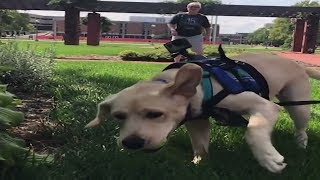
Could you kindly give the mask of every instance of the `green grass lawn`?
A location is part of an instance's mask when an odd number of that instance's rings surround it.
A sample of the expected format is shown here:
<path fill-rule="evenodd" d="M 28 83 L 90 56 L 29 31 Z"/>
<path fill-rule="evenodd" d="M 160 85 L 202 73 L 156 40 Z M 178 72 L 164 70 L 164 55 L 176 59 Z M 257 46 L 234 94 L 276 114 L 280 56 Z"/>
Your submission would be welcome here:
<path fill-rule="evenodd" d="M 64 45 L 63 41 L 54 41 L 42 40 L 38 41 L 20 40 L 10 40 L 18 42 L 20 48 L 26 48 L 29 46 L 36 49 L 37 51 L 42 52 L 49 48 L 53 48 L 56 53 L 56 57 L 74 56 L 89 55 L 94 55 L 113 56 L 117 55 L 121 52 L 125 50 L 133 50 L 139 52 L 143 52 L 155 48 L 149 43 L 143 43 L 121 42 L 101 42 L 99 46 L 90 46 L 86 45 L 86 41 L 80 41 L 80 46 L 72 45 Z M 6 39 L 1 41 L 6 42 Z"/>
<path fill-rule="evenodd" d="M 61 57 L 70 56 L 84 56 L 93 55 L 112 56 L 116 56 L 121 52 L 125 50 L 133 50 L 137 52 L 145 52 L 149 50 L 153 50 L 156 47 L 162 46 L 162 43 L 155 43 L 152 46 L 150 43 L 146 43 L 136 42 L 138 43 L 130 42 L 111 42 L 101 41 L 99 46 L 90 46 L 86 45 L 86 41 L 81 41 L 79 46 L 68 45 L 64 45 L 63 41 L 41 40 L 37 41 L 25 40 L 20 40 L 18 39 L 9 41 L 14 41 L 18 42 L 20 48 L 26 48 L 29 46 L 35 49 L 40 52 L 44 52 L 46 49 L 50 48 L 54 49 L 57 58 Z M 228 54 L 228 50 L 244 50 L 247 52 L 272 52 L 281 51 L 284 49 L 272 47 L 268 47 L 267 49 L 263 46 L 238 45 L 223 45 L 223 47 Z M 0 40 L 3 42 L 8 42 L 9 40 Z M 214 46 L 217 50 L 217 46 L 211 45 L 205 45 L 208 46 Z"/>
<path fill-rule="evenodd" d="M 306 179 L 313 180 L 320 178 L 319 164 L 320 160 L 320 106 L 313 106 L 311 123 L 308 130 L 309 138 L 309 145 L 307 150 L 298 149 L 294 142 L 293 133 L 293 124 L 286 113 L 282 113 L 273 135 L 274 145 L 284 157 L 288 165 L 282 174 L 272 174 L 261 167 L 253 157 L 244 139 L 245 128 L 212 127 L 210 150 L 208 159 L 204 160 L 200 165 L 196 166 L 191 163 L 192 157 L 192 150 L 189 138 L 183 127 L 177 130 L 163 149 L 156 153 L 150 154 L 139 152 L 132 152 L 120 151 L 116 144 L 115 138 L 118 134 L 118 128 L 115 122 L 110 120 L 100 127 L 93 129 L 83 129 L 84 125 L 95 117 L 97 103 L 101 101 L 107 96 L 135 83 L 142 79 L 147 79 L 164 68 L 166 64 L 153 64 L 122 62 L 57 62 L 53 87 L 56 100 L 56 108 L 52 113 L 52 119 L 59 121 L 64 129 L 55 133 L 55 137 L 66 143 L 59 151 L 56 162 L 50 167 L 35 167 L 16 174 L 19 178 L 28 179 L 47 179 L 80 179 L 151 180 L 179 179 L 202 180 L 229 180 L 249 180 L 265 180 L 275 179 L 302 180 Z M 312 81 L 314 99 L 320 99 L 319 82 Z"/>

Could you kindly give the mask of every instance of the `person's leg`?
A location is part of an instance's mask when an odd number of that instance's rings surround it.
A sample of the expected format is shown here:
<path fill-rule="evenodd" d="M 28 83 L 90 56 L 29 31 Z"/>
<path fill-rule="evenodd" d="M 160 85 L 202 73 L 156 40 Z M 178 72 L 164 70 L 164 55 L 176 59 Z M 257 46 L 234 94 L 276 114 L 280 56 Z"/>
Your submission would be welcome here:
<path fill-rule="evenodd" d="M 203 35 L 198 35 L 194 36 L 188 37 L 187 38 L 191 45 L 192 45 L 191 50 L 197 54 L 198 55 L 203 55 Z"/>

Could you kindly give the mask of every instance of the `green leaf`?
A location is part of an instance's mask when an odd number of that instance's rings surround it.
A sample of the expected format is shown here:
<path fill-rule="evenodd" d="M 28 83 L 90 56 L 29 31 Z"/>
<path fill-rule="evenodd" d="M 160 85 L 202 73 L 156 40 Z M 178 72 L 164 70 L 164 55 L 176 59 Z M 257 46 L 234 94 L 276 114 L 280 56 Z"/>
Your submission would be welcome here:
<path fill-rule="evenodd" d="M 7 85 L 3 84 L 0 84 L 0 92 L 5 93 L 7 89 Z"/>
<path fill-rule="evenodd" d="M 26 152 L 28 152 L 28 150 L 27 148 L 23 148 L 25 147 L 25 143 L 24 140 L 16 138 L 14 138 L 5 133 L 0 133 L 0 160 L 4 161 L 4 162 L 7 166 L 11 166 L 15 165 L 16 160 L 19 158 L 25 157 Z"/>
<path fill-rule="evenodd" d="M 12 104 L 12 103 L 14 100 L 13 96 L 11 95 L 13 94 L 1 93 L 0 94 L 0 107 L 5 107 L 11 104 Z"/>
<path fill-rule="evenodd" d="M 7 108 L 0 107 L 0 127 L 7 127 L 16 126 L 21 123 L 24 119 L 24 114 L 21 112 L 11 110 Z"/>

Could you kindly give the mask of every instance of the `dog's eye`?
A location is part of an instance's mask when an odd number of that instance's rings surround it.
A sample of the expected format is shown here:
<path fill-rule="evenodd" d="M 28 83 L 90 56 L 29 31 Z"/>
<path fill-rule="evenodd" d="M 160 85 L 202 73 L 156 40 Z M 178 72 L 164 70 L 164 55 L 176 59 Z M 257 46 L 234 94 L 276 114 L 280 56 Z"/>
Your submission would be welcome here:
<path fill-rule="evenodd" d="M 126 114 L 122 113 L 118 113 L 113 115 L 114 117 L 115 118 L 119 120 L 125 120 L 127 118 Z"/>
<path fill-rule="evenodd" d="M 146 113 L 146 118 L 152 119 L 157 118 L 163 115 L 163 113 L 161 112 L 151 111 Z"/>

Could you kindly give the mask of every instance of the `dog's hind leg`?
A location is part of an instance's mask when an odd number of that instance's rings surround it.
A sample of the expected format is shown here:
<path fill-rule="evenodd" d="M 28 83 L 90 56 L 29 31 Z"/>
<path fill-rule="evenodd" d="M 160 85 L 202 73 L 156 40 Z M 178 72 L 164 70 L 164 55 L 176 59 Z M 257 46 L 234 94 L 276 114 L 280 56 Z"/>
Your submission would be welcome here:
<path fill-rule="evenodd" d="M 296 130 L 295 134 L 295 138 L 297 143 L 299 147 L 304 148 L 306 148 L 308 140 L 308 137 L 306 133 L 306 130 L 310 116 L 310 105 L 301 105 L 297 106 L 289 106 L 285 107 L 288 112 L 289 113 L 291 118 L 294 122 Z M 288 84 L 281 92 L 279 96 L 277 96 L 279 100 L 283 102 L 286 101 L 301 101 L 310 100 L 310 87 L 309 82 L 307 79 L 303 78 L 301 80 L 297 79 L 293 82 Z"/>
<path fill-rule="evenodd" d="M 194 154 L 194 158 L 192 162 L 197 165 L 200 161 L 203 155 L 206 155 L 208 152 L 210 137 L 210 124 L 208 119 L 196 119 L 198 120 L 187 121 L 185 125 L 187 129 L 188 133 L 190 137 L 193 150 Z"/>

